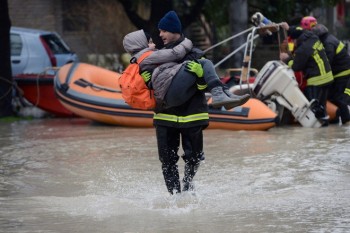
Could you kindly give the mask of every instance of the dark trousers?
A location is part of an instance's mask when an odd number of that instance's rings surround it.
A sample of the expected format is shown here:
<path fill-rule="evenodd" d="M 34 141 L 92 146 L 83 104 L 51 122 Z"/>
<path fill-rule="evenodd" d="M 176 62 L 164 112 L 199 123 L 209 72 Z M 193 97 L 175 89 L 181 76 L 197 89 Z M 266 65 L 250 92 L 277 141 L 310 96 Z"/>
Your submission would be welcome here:
<path fill-rule="evenodd" d="M 310 101 L 314 99 L 318 102 L 314 105 L 313 110 L 315 114 L 316 118 L 324 118 L 328 115 L 326 111 L 326 103 L 328 96 L 328 92 L 330 85 L 329 83 L 328 85 L 320 86 L 306 86 L 304 93 L 307 99 Z"/>
<path fill-rule="evenodd" d="M 156 125 L 156 133 L 158 148 L 159 159 L 162 165 L 162 170 L 167 190 L 172 194 L 181 192 L 181 188 L 177 163 L 179 159 L 178 153 L 181 141 L 184 152 L 182 156 L 185 162 L 185 169 L 184 182 L 191 182 L 199 166 L 201 160 L 204 155 L 203 152 L 203 127 L 201 126 L 186 128 L 175 128 Z"/>
<path fill-rule="evenodd" d="M 349 93 L 350 89 L 350 76 L 345 76 L 347 77 L 341 77 L 335 78 L 334 82 L 331 86 L 329 92 L 328 99 L 338 107 L 339 114 L 342 122 L 344 124 L 349 121 L 350 121 L 350 114 L 349 110 L 348 105 L 350 105 L 350 97 Z M 346 94 L 345 91 L 347 89 L 349 90 Z"/>

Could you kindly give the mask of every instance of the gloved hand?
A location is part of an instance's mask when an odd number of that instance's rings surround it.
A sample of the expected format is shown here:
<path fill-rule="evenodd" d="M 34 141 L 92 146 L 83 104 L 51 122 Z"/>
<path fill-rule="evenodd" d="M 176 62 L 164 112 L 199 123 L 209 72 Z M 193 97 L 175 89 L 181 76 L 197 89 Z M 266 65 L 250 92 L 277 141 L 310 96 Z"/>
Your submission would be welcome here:
<path fill-rule="evenodd" d="M 151 72 L 150 72 L 146 70 L 147 71 L 142 72 L 141 75 L 141 76 L 145 82 L 146 83 L 147 83 L 151 80 L 151 76 L 152 76 Z"/>
<path fill-rule="evenodd" d="M 189 61 L 186 65 L 185 70 L 196 74 L 198 78 L 199 77 L 203 77 L 204 71 L 200 63 L 198 63 L 195 61 Z"/>
<path fill-rule="evenodd" d="M 263 15 L 262 13 L 258 12 L 256 12 L 251 18 L 252 23 L 256 26 L 263 26 L 271 24 L 272 22 L 264 16 Z"/>
<path fill-rule="evenodd" d="M 251 18 L 252 23 L 256 26 L 259 26 L 261 24 L 264 17 L 260 12 L 256 12 Z"/>

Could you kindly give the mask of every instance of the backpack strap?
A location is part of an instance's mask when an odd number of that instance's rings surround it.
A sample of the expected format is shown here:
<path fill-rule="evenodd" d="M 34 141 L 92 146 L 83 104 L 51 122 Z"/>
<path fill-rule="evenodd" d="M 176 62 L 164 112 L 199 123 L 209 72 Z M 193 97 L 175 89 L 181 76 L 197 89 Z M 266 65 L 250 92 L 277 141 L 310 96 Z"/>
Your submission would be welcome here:
<path fill-rule="evenodd" d="M 154 51 L 150 50 L 148 51 L 147 51 L 140 56 L 137 60 L 137 64 L 139 64 Z"/>

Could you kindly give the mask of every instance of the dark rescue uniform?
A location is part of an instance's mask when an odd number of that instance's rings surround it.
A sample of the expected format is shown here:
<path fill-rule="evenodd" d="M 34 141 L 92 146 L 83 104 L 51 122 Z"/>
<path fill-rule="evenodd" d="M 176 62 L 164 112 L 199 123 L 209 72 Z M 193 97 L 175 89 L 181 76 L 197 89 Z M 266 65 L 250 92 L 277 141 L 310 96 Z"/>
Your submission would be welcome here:
<path fill-rule="evenodd" d="M 323 118 L 327 116 L 326 109 L 326 104 L 328 93 L 329 88 L 333 81 L 333 76 L 331 68 L 326 55 L 325 50 L 323 45 L 317 36 L 313 33 L 309 31 L 304 31 L 298 38 L 293 60 L 287 61 L 287 64 L 295 71 L 302 71 L 306 80 L 306 87 L 304 93 L 308 100 L 316 99 L 320 103 L 317 105 L 315 105 L 314 111 L 317 118 Z"/>
<path fill-rule="evenodd" d="M 342 123 L 344 124 L 350 121 L 350 113 L 348 107 L 350 104 L 350 56 L 347 51 L 345 45 L 334 36 L 331 34 L 329 34 L 327 29 L 320 24 L 319 27 L 315 27 L 315 32 L 319 37 L 324 46 L 329 62 L 331 66 L 334 78 L 334 82 L 330 88 L 329 91 L 328 99 L 338 107 L 338 113 L 341 118 Z"/>
<path fill-rule="evenodd" d="M 156 129 L 156 133 L 158 148 L 159 158 L 162 164 L 162 168 L 163 174 L 167 188 L 170 193 L 177 192 L 181 192 L 178 169 L 177 163 L 179 159 L 178 151 L 180 146 L 180 139 L 185 154 L 181 157 L 185 160 L 185 164 L 184 189 L 187 190 L 186 184 L 188 185 L 192 180 L 199 166 L 200 162 L 204 157 L 203 146 L 203 131 L 209 124 L 208 105 L 203 91 L 198 90 L 194 94 L 187 102 L 179 106 L 163 109 L 161 105 L 156 107 L 154 117 L 154 125 Z M 196 50 L 194 50 L 185 57 L 184 60 L 189 60 L 198 59 L 204 55 Z M 167 45 L 166 48 L 172 48 L 181 41 Z"/>

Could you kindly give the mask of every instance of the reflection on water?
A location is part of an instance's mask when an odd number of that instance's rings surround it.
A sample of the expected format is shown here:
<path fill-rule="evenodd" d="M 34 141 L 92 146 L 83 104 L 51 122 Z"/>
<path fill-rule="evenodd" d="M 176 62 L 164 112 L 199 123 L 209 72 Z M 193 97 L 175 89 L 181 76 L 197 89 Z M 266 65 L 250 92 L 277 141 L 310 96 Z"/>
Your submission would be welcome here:
<path fill-rule="evenodd" d="M 0 232 L 220 232 L 350 232 L 350 172 L 349 141 L 350 127 L 331 126 L 319 129 L 310 129 L 298 127 L 276 128 L 266 131 L 239 131 L 205 130 L 205 145 L 206 159 L 195 178 L 196 192 L 170 196 L 166 192 L 157 155 L 155 134 L 153 129 L 127 128 L 92 124 L 88 121 L 81 119 L 46 119 L 8 123 L 0 123 Z M 183 161 L 179 161 L 180 171 L 183 174 Z"/>

